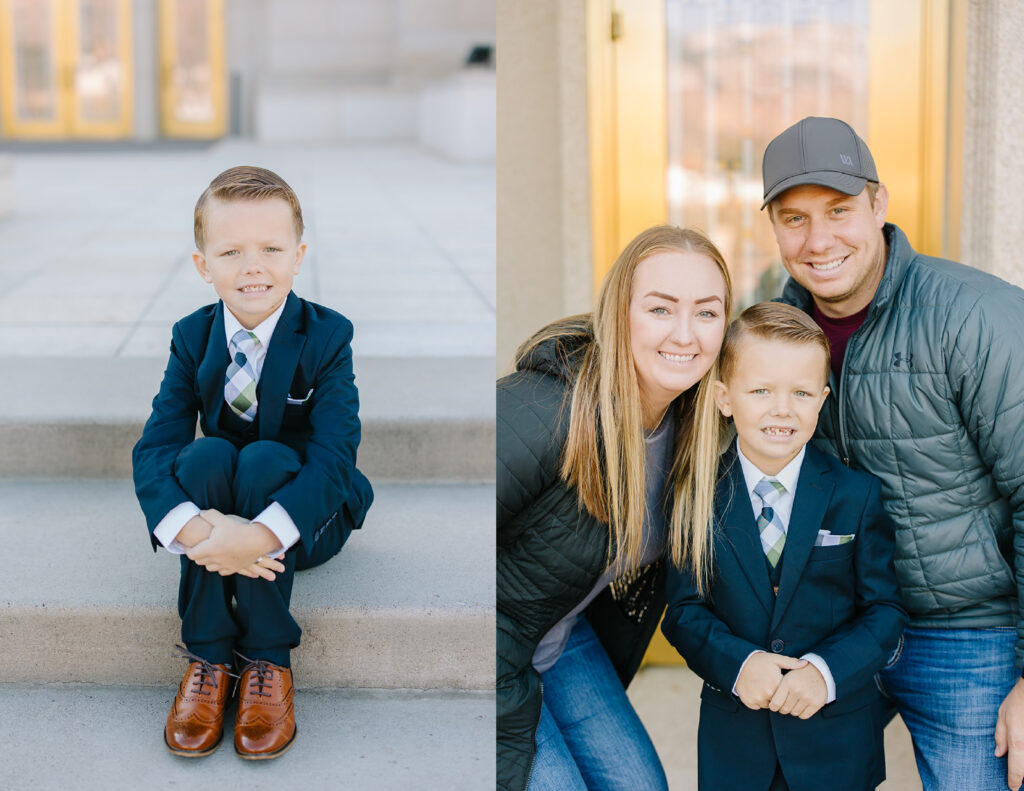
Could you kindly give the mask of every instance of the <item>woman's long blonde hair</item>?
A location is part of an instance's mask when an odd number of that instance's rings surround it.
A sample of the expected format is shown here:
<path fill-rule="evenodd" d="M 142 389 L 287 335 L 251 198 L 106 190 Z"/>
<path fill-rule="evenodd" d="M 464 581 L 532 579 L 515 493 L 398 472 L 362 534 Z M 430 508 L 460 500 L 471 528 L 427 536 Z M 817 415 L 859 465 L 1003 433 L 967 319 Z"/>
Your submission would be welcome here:
<path fill-rule="evenodd" d="M 563 481 L 577 489 L 580 506 L 608 525 L 611 533 L 608 564 L 614 559 L 621 572 L 637 566 L 643 551 L 643 525 L 646 512 L 645 465 L 646 457 L 639 386 L 630 343 L 629 309 L 634 273 L 639 263 L 654 253 L 669 251 L 693 252 L 707 257 L 717 265 L 725 282 L 725 323 L 731 310 L 731 279 L 723 256 L 701 231 L 658 225 L 643 232 L 627 245 L 605 278 L 593 313 L 569 317 L 546 326 L 521 346 L 516 355 L 516 364 L 543 341 L 570 336 L 588 339 L 571 391 L 569 428 L 560 470 Z M 691 568 L 701 594 L 706 591 L 711 577 L 713 504 L 723 422 L 713 399 L 711 384 L 717 377 L 717 361 L 696 385 L 676 399 L 677 429 L 669 485 L 674 496 L 669 528 L 669 553 L 674 564 Z"/>

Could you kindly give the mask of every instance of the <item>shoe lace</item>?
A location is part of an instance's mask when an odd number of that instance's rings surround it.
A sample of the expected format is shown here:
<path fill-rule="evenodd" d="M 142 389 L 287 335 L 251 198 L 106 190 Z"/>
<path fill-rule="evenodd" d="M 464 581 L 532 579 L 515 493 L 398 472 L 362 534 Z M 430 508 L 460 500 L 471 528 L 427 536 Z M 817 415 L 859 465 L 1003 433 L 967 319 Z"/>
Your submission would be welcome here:
<path fill-rule="evenodd" d="M 251 670 L 254 674 L 250 681 L 249 693 L 260 697 L 265 696 L 270 697 L 272 693 L 264 690 L 265 686 L 274 678 L 274 667 L 266 660 L 251 660 L 235 650 L 235 655 L 245 663 L 236 685 L 241 682 L 241 676 Z"/>
<path fill-rule="evenodd" d="M 192 693 L 207 695 L 212 691 L 204 688 L 208 685 L 217 688 L 216 672 L 224 672 L 229 676 L 238 678 L 235 674 L 217 667 L 207 660 L 195 654 L 180 644 L 175 646 L 179 656 L 197 664 L 194 674 Z"/>

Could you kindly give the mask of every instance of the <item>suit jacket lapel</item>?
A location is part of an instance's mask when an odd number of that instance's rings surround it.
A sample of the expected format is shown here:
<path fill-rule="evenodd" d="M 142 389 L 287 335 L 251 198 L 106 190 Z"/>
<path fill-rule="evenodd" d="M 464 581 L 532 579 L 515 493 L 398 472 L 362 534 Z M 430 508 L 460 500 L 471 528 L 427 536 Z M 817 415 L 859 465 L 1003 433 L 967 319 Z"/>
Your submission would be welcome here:
<path fill-rule="evenodd" d="M 258 399 L 257 420 L 260 439 L 275 439 L 278 435 L 287 397 L 306 338 L 300 328 L 301 306 L 297 297 L 292 291 L 287 298 L 286 304 L 272 337 L 263 366 L 257 392 Z"/>
<path fill-rule="evenodd" d="M 721 515 L 724 535 L 724 544 L 732 552 L 754 591 L 756 597 L 769 615 L 773 612 L 774 597 L 759 534 L 748 494 L 742 470 L 734 446 L 723 458 L 722 467 L 725 471 L 718 489 L 716 500 L 724 505 L 724 511 Z"/>
<path fill-rule="evenodd" d="M 781 620 L 790 602 L 805 567 L 818 532 L 820 528 L 834 489 L 834 484 L 818 451 L 808 445 L 798 480 L 795 501 L 789 524 L 783 556 L 779 591 L 770 628 L 775 629 Z"/>
<path fill-rule="evenodd" d="M 222 301 L 217 306 L 208 336 L 206 348 L 197 372 L 197 381 L 206 416 L 207 426 L 214 427 L 218 425 L 221 409 L 225 404 L 224 397 L 225 375 L 229 359 L 224 323 L 224 305 Z"/>

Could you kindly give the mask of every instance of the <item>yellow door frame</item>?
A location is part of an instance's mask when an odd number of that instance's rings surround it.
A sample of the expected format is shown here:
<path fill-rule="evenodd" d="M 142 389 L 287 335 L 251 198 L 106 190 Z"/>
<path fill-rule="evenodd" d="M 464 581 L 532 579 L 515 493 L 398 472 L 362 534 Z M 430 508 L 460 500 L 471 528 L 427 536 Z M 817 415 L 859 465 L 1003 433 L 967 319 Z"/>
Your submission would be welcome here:
<path fill-rule="evenodd" d="M 60 24 L 65 0 L 49 0 L 51 12 L 50 17 L 51 65 L 53 70 L 54 116 L 47 120 L 22 120 L 17 115 L 18 86 L 17 82 L 15 28 L 12 0 L 0 0 L 0 109 L 2 113 L 2 129 L 5 136 L 29 139 L 57 139 L 69 136 L 69 110 L 67 92 L 73 81 L 72 67 L 69 61 L 71 49 L 67 44 L 67 27 Z"/>
<path fill-rule="evenodd" d="M 226 135 L 226 98 L 227 94 L 224 52 L 225 30 L 223 0 L 207 0 L 207 50 L 210 55 L 212 105 L 214 110 L 213 119 L 203 122 L 185 121 L 175 114 L 179 99 L 173 77 L 178 62 L 177 39 L 177 27 L 178 21 L 176 0 L 159 0 L 159 36 L 161 129 L 166 137 L 179 138 L 212 139 Z"/>
<path fill-rule="evenodd" d="M 89 121 L 81 115 L 75 84 L 79 52 L 79 0 L 50 0 L 51 15 L 50 19 L 56 112 L 52 119 L 44 121 L 21 120 L 16 111 L 18 86 L 15 59 L 15 39 L 12 0 L 0 0 L 0 108 L 2 112 L 2 128 L 4 135 L 12 138 L 36 140 L 77 139 L 116 139 L 130 136 L 133 126 L 133 66 L 131 0 L 117 0 L 118 50 L 124 73 L 119 99 L 120 112 L 118 118 L 108 121 Z"/>
<path fill-rule="evenodd" d="M 960 237 L 967 0 L 907 0 L 899 3 L 871 0 L 871 20 L 885 20 L 870 27 L 869 124 L 867 139 L 882 178 L 890 190 L 889 219 L 901 226 L 919 252 L 959 258 Z M 619 251 L 640 231 L 667 218 L 666 29 L 665 0 L 587 0 L 587 37 L 593 281 L 595 293 Z M 675 664 L 680 658 L 658 632 L 648 651 L 644 662 Z"/>
<path fill-rule="evenodd" d="M 666 50 L 665 0 L 589 0 L 587 7 L 587 58 L 591 179 L 591 209 L 594 292 L 626 243 L 647 227 L 667 221 L 667 205 L 665 185 L 667 165 Z"/>

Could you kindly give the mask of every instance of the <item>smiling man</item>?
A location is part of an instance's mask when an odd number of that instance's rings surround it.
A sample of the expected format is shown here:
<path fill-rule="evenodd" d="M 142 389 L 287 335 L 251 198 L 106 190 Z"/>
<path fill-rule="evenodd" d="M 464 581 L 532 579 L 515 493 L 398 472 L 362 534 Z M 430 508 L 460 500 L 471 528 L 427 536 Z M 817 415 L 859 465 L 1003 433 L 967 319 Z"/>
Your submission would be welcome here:
<path fill-rule="evenodd" d="M 899 227 L 885 222 L 889 196 L 867 146 L 849 125 L 836 119 L 810 117 L 785 130 L 768 145 L 763 159 L 764 199 L 789 279 L 781 299 L 809 312 L 827 334 L 832 348 L 831 393 L 820 414 L 817 437 L 846 463 L 882 478 L 884 505 L 897 525 L 895 563 L 903 598 L 911 617 L 901 650 L 880 676 L 883 689 L 899 710 L 910 731 L 925 791 L 1018 789 L 1024 776 L 1024 615 L 1024 348 L 1024 292 L 1000 279 L 957 263 L 916 253 Z"/>

